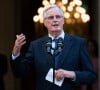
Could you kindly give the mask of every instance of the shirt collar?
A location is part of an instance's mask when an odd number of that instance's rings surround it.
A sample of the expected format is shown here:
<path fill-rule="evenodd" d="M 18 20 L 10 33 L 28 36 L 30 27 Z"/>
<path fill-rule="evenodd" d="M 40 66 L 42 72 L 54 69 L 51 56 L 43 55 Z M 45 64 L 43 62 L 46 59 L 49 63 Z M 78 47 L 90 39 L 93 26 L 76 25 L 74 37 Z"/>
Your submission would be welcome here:
<path fill-rule="evenodd" d="M 60 38 L 64 39 L 64 36 L 65 34 L 63 30 L 62 32 L 57 38 L 57 39 Z M 53 35 L 48 34 L 49 37 L 52 38 L 53 41 L 54 37 L 52 36 Z"/>

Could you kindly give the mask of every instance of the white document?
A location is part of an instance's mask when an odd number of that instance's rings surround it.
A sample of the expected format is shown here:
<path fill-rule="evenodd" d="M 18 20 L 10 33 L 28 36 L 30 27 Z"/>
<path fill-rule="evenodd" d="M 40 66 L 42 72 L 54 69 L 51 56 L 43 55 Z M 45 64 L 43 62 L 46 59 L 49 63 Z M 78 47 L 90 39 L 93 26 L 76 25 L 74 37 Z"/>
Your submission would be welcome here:
<path fill-rule="evenodd" d="M 47 80 L 52 83 L 53 83 L 53 68 L 50 68 L 50 69 L 47 74 L 45 78 Z M 64 80 L 57 81 L 56 78 L 54 84 L 59 85 L 57 86 L 62 86 L 62 84 Z"/>

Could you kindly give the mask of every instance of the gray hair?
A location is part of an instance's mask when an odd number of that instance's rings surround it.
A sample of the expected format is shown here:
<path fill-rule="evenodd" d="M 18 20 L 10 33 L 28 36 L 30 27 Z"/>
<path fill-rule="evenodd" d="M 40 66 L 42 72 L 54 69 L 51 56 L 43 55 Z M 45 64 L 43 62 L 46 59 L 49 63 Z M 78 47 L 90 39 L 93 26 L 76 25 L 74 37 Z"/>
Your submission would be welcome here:
<path fill-rule="evenodd" d="M 46 11 L 50 10 L 49 9 L 57 7 L 60 11 L 62 16 L 64 17 L 64 13 L 63 10 L 57 5 L 53 4 L 51 5 L 50 5 L 44 8 L 43 13 L 43 19 L 47 18 L 46 17 Z"/>

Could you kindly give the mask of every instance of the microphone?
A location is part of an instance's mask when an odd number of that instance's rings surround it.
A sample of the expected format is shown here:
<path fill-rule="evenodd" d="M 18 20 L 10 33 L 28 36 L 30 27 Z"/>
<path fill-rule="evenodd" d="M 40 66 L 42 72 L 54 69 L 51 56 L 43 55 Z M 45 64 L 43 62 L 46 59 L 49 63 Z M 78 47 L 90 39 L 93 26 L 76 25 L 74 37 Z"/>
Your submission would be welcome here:
<path fill-rule="evenodd" d="M 59 54 L 62 50 L 63 46 L 63 40 L 64 39 L 60 38 L 59 37 L 57 45 L 58 49 Z"/>
<path fill-rule="evenodd" d="M 46 48 L 48 53 L 51 53 L 52 41 L 53 40 L 49 37 L 46 43 Z"/>

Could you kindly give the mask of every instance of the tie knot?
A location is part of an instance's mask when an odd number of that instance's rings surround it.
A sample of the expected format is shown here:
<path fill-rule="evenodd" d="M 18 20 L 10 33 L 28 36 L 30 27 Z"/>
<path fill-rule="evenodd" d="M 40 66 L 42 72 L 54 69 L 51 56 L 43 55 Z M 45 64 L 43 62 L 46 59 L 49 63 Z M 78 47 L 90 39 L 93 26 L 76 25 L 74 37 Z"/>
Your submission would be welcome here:
<path fill-rule="evenodd" d="M 51 41 L 54 41 L 56 43 L 63 43 L 63 39 L 61 38 L 57 38 L 59 39 L 55 38 Z"/>
<path fill-rule="evenodd" d="M 58 39 L 55 38 L 51 41 L 55 42 L 53 44 L 53 48 L 56 49 L 57 49 L 57 47 Z"/>
<path fill-rule="evenodd" d="M 56 43 L 58 42 L 58 39 L 57 40 L 56 38 L 52 40 Z"/>

